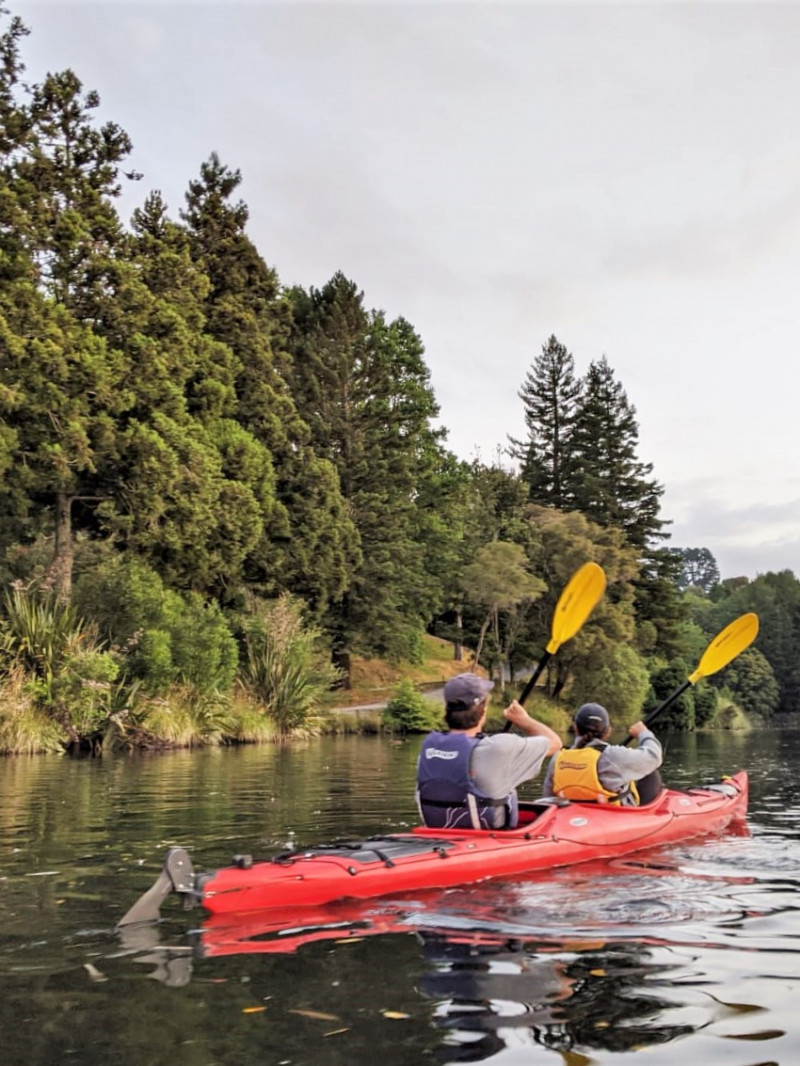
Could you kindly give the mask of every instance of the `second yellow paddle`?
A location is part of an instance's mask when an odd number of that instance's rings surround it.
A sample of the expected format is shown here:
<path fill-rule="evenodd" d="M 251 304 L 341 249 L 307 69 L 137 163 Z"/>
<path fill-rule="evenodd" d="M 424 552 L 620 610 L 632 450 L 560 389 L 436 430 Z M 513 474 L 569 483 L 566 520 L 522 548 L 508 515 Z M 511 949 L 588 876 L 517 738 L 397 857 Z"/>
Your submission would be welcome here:
<path fill-rule="evenodd" d="M 727 665 L 751 644 L 757 635 L 759 626 L 757 614 L 750 612 L 738 617 L 720 632 L 707 647 L 695 671 L 643 720 L 647 726 L 679 697 L 688 688 L 699 680 L 714 674 Z M 629 737 L 622 743 L 628 745 L 633 738 Z"/>

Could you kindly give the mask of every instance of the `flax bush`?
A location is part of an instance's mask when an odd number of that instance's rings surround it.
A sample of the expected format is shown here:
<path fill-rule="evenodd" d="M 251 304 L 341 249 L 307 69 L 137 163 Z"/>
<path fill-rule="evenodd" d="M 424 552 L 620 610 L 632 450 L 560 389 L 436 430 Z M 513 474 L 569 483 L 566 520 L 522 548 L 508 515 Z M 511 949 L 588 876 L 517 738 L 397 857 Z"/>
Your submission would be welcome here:
<path fill-rule="evenodd" d="M 313 726 L 313 720 L 340 673 L 330 662 L 330 651 L 323 643 L 321 631 L 305 622 L 301 602 L 285 593 L 275 602 L 254 604 L 251 615 L 244 621 L 243 636 L 244 653 L 240 665 L 240 677 L 252 696 L 276 724 L 282 736 Z"/>
<path fill-rule="evenodd" d="M 3 599 L 4 616 L 0 622 L 0 672 L 24 677 L 24 688 L 32 703 L 54 722 L 65 745 L 83 744 L 86 740 L 96 744 L 110 713 L 111 689 L 118 672 L 118 664 L 113 655 L 103 649 L 94 628 L 83 620 L 72 606 L 58 601 L 49 593 L 15 586 Z"/>

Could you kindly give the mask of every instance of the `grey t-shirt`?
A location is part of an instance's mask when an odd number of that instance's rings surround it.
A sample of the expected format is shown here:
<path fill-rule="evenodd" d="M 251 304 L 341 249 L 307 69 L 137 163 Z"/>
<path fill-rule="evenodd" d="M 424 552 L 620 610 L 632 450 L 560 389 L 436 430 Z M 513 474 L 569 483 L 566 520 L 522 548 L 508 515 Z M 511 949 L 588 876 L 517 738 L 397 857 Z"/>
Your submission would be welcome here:
<path fill-rule="evenodd" d="M 600 782 L 609 791 L 619 792 L 631 782 L 639 780 L 661 766 L 663 755 L 661 743 L 650 730 L 643 730 L 638 737 L 638 747 L 630 747 L 622 745 L 610 745 L 603 750 L 598 760 L 597 771 Z M 555 758 L 551 760 L 543 785 L 543 795 L 550 796 L 554 794 L 552 786 L 555 762 Z M 635 804 L 634 799 L 623 797 L 621 803 Z"/>
<path fill-rule="evenodd" d="M 537 775 L 549 750 L 549 740 L 544 737 L 523 737 L 509 733 L 497 733 L 482 738 L 473 751 L 470 767 L 472 777 L 477 788 L 485 794 L 495 799 L 503 799 L 519 784 Z"/>

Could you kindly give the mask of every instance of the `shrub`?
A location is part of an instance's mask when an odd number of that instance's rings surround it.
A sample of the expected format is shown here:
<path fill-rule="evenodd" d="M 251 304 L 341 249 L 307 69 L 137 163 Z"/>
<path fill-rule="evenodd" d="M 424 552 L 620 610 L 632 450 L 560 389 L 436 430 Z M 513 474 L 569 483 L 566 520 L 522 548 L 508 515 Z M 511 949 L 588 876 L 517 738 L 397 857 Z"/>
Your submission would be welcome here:
<path fill-rule="evenodd" d="M 329 650 L 323 645 L 321 631 L 305 623 L 301 602 L 285 593 L 276 602 L 256 604 L 250 617 L 245 620 L 243 636 L 244 654 L 240 667 L 240 676 L 255 699 L 261 703 L 284 735 L 310 725 L 310 719 L 340 676 L 340 672 L 331 664 Z"/>
<path fill-rule="evenodd" d="M 708 724 L 715 719 L 719 698 L 719 694 L 716 688 L 701 679 L 694 688 L 695 725 L 699 728 Z"/>
<path fill-rule="evenodd" d="M 34 700 L 27 690 L 26 675 L 21 667 L 15 666 L 0 683 L 0 754 L 26 754 L 63 752 L 63 734 L 57 723 L 35 705 Z"/>
<path fill-rule="evenodd" d="M 236 743 L 260 743 L 279 740 L 280 734 L 277 724 L 265 711 L 263 707 L 254 706 L 248 699 L 234 698 L 230 710 L 231 724 L 226 738 Z"/>
<path fill-rule="evenodd" d="M 606 648 L 594 668 L 582 670 L 569 693 L 574 712 L 583 702 L 598 702 L 607 708 L 614 722 L 620 724 L 637 720 L 641 715 L 641 708 L 646 698 L 650 682 L 646 666 L 641 655 L 632 646 L 621 644 Z"/>
<path fill-rule="evenodd" d="M 410 680 L 404 679 L 398 686 L 393 696 L 389 701 L 384 711 L 382 720 L 385 727 L 391 730 L 406 733 L 416 733 L 425 732 L 442 727 L 443 719 L 441 706 L 435 704 L 419 692 Z"/>
<path fill-rule="evenodd" d="M 49 593 L 43 594 L 17 587 L 5 596 L 5 616 L 0 629 L 0 658 L 6 671 L 18 670 L 25 678 L 26 691 L 43 711 L 62 727 L 64 742 L 79 743 L 101 730 L 110 713 L 110 688 L 118 673 L 118 665 L 113 656 L 98 645 L 95 629 L 86 623 L 72 606 L 58 601 Z"/>
<path fill-rule="evenodd" d="M 95 572 L 85 575 L 76 583 L 75 600 L 87 615 L 95 621 L 101 634 L 123 657 L 126 676 L 139 679 L 151 694 L 164 695 L 173 683 L 187 685 L 199 693 L 230 692 L 237 669 L 238 657 L 236 642 L 217 603 L 206 604 L 197 593 L 180 594 L 166 587 L 157 573 L 136 557 L 114 557 L 100 563 Z"/>
<path fill-rule="evenodd" d="M 169 699 L 155 699 L 146 704 L 139 725 L 140 731 L 145 734 L 144 741 L 173 747 L 190 747 L 218 744 L 233 733 L 235 726 L 228 701 L 214 694 L 200 693 L 190 688 L 176 689 L 171 690 Z"/>

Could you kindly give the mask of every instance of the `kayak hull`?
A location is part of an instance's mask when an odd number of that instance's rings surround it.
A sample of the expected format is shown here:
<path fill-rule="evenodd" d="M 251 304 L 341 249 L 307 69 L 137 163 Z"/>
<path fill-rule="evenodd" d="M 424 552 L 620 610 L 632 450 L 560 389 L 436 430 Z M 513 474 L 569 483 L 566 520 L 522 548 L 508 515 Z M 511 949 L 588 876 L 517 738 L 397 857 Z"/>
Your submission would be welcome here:
<path fill-rule="evenodd" d="M 313 907 L 341 900 L 363 900 L 386 895 L 459 885 L 620 856 L 651 847 L 720 832 L 747 815 L 748 776 L 742 771 L 719 783 L 683 791 L 668 790 L 646 807 L 630 808 L 596 804 L 540 802 L 521 806 L 521 825 L 509 831 L 419 829 L 351 844 L 337 844 L 287 852 L 270 860 L 251 862 L 248 856 L 215 873 L 193 875 L 192 894 L 212 915 L 277 908 Z"/>

